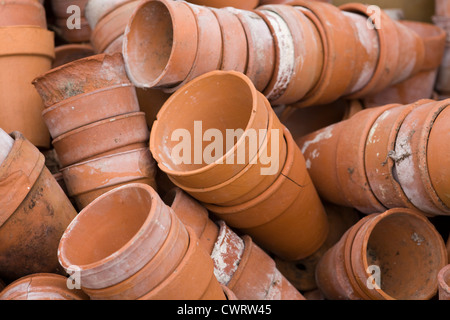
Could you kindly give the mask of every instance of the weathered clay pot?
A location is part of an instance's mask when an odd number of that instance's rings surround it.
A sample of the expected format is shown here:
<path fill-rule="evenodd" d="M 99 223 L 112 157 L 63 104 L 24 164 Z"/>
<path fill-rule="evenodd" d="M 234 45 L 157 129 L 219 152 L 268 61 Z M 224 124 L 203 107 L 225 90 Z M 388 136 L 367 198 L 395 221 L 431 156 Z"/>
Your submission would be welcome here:
<path fill-rule="evenodd" d="M 125 69 L 123 57 L 120 53 L 111 55 L 101 54 L 91 56 L 66 64 L 43 73 L 38 77 L 33 80 L 33 84 L 41 97 L 46 108 L 50 107 L 65 100 L 80 94 L 84 94 L 106 88 L 130 83 Z"/>
<path fill-rule="evenodd" d="M 133 12 L 139 4 L 139 1 L 127 1 L 115 7 L 108 13 L 101 18 L 95 26 L 91 34 L 91 42 L 97 53 L 103 53 L 111 44 L 114 41 L 123 35 L 127 24 Z"/>
<path fill-rule="evenodd" d="M 210 8 L 213 13 L 215 14 L 220 26 L 222 35 L 222 62 L 219 69 L 225 71 L 229 71 L 233 70 L 238 72 L 245 73 L 247 67 L 248 47 L 245 31 L 237 16 L 228 10 Z"/>
<path fill-rule="evenodd" d="M 106 288 L 98 289 L 94 289 L 82 288 L 89 295 L 92 300 L 134 300 L 143 296 L 152 290 L 174 272 L 176 268 L 186 253 L 190 241 L 188 232 L 184 225 L 176 216 L 172 216 L 172 222 L 166 239 L 154 257 L 141 269 L 131 276 L 117 284 Z"/>
<path fill-rule="evenodd" d="M 187 3 L 194 15 L 197 23 L 198 35 L 197 52 L 191 69 L 185 79 L 179 84 L 163 90 L 172 93 L 179 89 L 187 83 L 199 76 L 211 71 L 217 70 L 221 66 L 222 58 L 222 39 L 221 28 L 218 19 L 210 8 Z"/>
<path fill-rule="evenodd" d="M 170 206 L 177 216 L 183 223 L 185 225 L 191 228 L 196 234 L 200 243 L 208 253 L 212 252 L 219 233 L 219 226 L 210 219 L 208 211 L 198 202 L 178 187 L 176 187 L 167 192 L 163 199 L 166 205 Z"/>
<path fill-rule="evenodd" d="M 281 174 L 269 188 L 256 198 L 240 205 L 227 207 L 205 204 L 206 208 L 229 225 L 236 228 L 252 237 L 255 242 L 263 248 L 286 260 L 296 260 L 305 258 L 314 253 L 325 241 L 328 231 L 328 225 L 325 212 L 321 202 L 307 172 L 304 158 L 288 130 L 284 129 L 284 134 L 287 144 L 287 159 Z"/>
<path fill-rule="evenodd" d="M 167 238 L 172 221 L 173 212 L 162 201 L 154 189 L 144 184 L 129 184 L 112 190 L 100 196 L 79 213 L 69 226 L 62 236 L 58 250 L 58 258 L 61 265 L 66 271 L 76 268 L 80 276 L 81 286 L 90 289 L 102 289 L 115 285 L 128 278 L 144 267 L 157 253 Z M 85 241 L 87 236 L 91 241 Z"/>
<path fill-rule="evenodd" d="M 58 274 L 42 273 L 35 274 L 24 276 L 10 284 L 0 292 L 0 300 L 89 300 L 89 297 L 81 289 L 68 289 L 67 284 L 68 278 Z"/>
<path fill-rule="evenodd" d="M 200 244 L 194 231 L 188 227 L 186 227 L 189 232 L 189 246 L 185 255 L 174 271 L 162 282 L 151 291 L 138 300 L 226 300 L 226 296 L 214 274 L 214 264 L 211 258 Z"/>
<path fill-rule="evenodd" d="M 206 6 L 219 8 L 228 7 L 232 7 L 245 10 L 251 10 L 255 8 L 258 4 L 258 0 L 249 0 L 245 1 L 233 0 L 189 0 L 188 2 Z"/>
<path fill-rule="evenodd" d="M 45 10 L 42 4 L 35 0 L 9 0 L 7 1 L 3 1 L 0 5 L 0 27 L 24 25 L 29 26 L 35 26 L 47 29 L 47 24 Z"/>
<path fill-rule="evenodd" d="M 71 203 L 48 169 L 44 165 L 44 156 L 21 134 L 14 131 L 11 135 L 14 140 L 14 144 L 6 159 L 0 164 L 0 183 L 1 189 L 0 208 L 0 277 L 6 281 L 12 281 L 29 274 L 44 272 L 60 272 L 56 251 L 59 240 L 65 229 L 77 214 Z"/>
<path fill-rule="evenodd" d="M 442 238 L 435 228 L 421 212 L 408 209 L 392 209 L 381 214 L 373 214 L 364 218 L 346 232 L 339 242 L 323 256 L 316 269 L 316 277 L 319 288 L 324 294 L 327 299 L 378 300 L 424 300 L 431 299 L 437 292 L 438 288 L 437 273 L 445 266 L 447 259 L 444 243 Z M 375 280 L 378 274 L 380 281 Z"/>
<path fill-rule="evenodd" d="M 265 167 L 257 157 L 259 146 L 263 144 L 264 139 L 247 142 L 253 136 L 260 136 L 260 130 L 267 130 L 269 118 L 264 96 L 257 91 L 249 78 L 240 73 L 232 71 L 213 71 L 197 78 L 181 88 L 169 98 L 161 109 L 152 128 L 150 138 L 150 149 L 160 168 L 164 172 L 179 186 L 190 188 L 208 188 L 224 182 L 233 177 L 245 168 L 255 158 L 258 166 Z M 223 138 L 223 146 L 219 146 L 215 156 L 208 155 L 212 159 L 205 159 L 204 155 L 206 147 L 211 144 L 203 140 L 204 134 L 208 129 L 219 131 Z M 243 130 L 244 135 L 238 136 L 239 140 L 233 145 L 226 143 L 225 137 L 229 136 L 229 130 L 239 130 Z M 185 154 L 182 159 L 180 155 L 180 138 L 184 140 L 190 138 L 190 142 L 184 141 L 184 145 L 191 150 L 190 155 Z M 189 137 L 177 137 L 181 132 Z M 175 156 L 172 152 L 179 152 Z"/>
<path fill-rule="evenodd" d="M 275 45 L 273 37 L 269 27 L 263 19 L 257 14 L 255 12 L 232 8 L 233 7 L 227 7 L 222 10 L 228 10 L 235 14 L 243 25 L 247 37 L 248 51 L 247 69 L 246 67 L 245 75 L 249 77 L 258 91 L 263 92 L 268 85 L 274 72 L 275 66 Z"/>
<path fill-rule="evenodd" d="M 302 107 L 316 105 L 326 104 L 336 100 L 346 92 L 352 81 L 354 75 L 349 71 L 354 69 L 356 62 L 354 58 L 356 55 L 356 39 L 354 35 L 354 29 L 353 25 L 341 11 L 336 7 L 327 3 L 308 1 L 293 1 L 291 4 L 312 20 L 319 31 L 323 46 L 324 52 L 324 57 L 323 70 L 319 80 L 316 85 L 297 105 Z"/>
<path fill-rule="evenodd" d="M 264 93 L 269 100 L 275 105 L 292 103 L 301 100 L 316 84 L 322 71 L 323 65 L 323 50 L 321 38 L 317 29 L 310 19 L 298 10 L 291 6 L 283 5 L 267 5 L 258 7 L 257 12 L 264 13 L 271 13 L 272 20 L 279 16 L 278 30 L 274 30 L 275 24 L 272 28 L 272 32 L 274 36 L 276 47 L 276 59 L 275 72 L 271 82 Z M 300 56 L 303 59 L 295 59 Z"/>
<path fill-rule="evenodd" d="M 62 167 L 66 167 L 76 163 L 123 151 L 133 150 L 148 145 L 149 133 L 144 112 L 134 112 L 98 121 L 73 130 L 59 136 L 52 143 L 58 155 Z"/>
<path fill-rule="evenodd" d="M 138 149 L 110 155 L 79 163 L 73 165 L 62 169 L 62 172 L 69 196 L 75 200 L 78 209 L 81 210 L 98 197 L 103 194 L 119 186 L 132 183 L 142 183 L 147 184 L 156 190 L 157 187 L 155 179 L 156 171 L 156 163 L 147 147 Z"/>
<path fill-rule="evenodd" d="M 242 204 L 255 198 L 268 189 L 279 176 L 284 166 L 286 160 L 287 148 L 283 133 L 284 127 L 274 113 L 270 104 L 266 99 L 261 97 L 265 102 L 269 115 L 269 121 L 267 134 L 263 143 L 258 152 L 257 159 L 262 159 L 269 154 L 273 157 L 272 160 L 270 172 L 262 174 L 263 170 L 258 162 L 251 162 L 242 170 L 232 178 L 224 182 L 209 188 L 188 188 L 182 185 L 178 185 L 196 199 L 202 202 L 214 204 L 220 206 L 232 206 Z M 174 181 L 175 185 L 178 182 Z"/>
<path fill-rule="evenodd" d="M 183 2 L 163 0 L 142 1 L 131 17 L 125 31 L 123 52 L 129 77 L 135 86 L 147 88 L 176 85 L 184 80 L 189 73 L 194 62 L 197 53 L 198 29 L 194 14 L 188 5 Z"/>
<path fill-rule="evenodd" d="M 55 58 L 52 64 L 52 68 L 56 68 L 62 65 L 81 59 L 94 55 L 94 51 L 93 47 L 89 44 L 66 44 L 64 45 L 60 45 L 55 48 Z"/>
<path fill-rule="evenodd" d="M 41 100 L 31 84 L 33 78 L 49 70 L 54 56 L 54 44 L 53 33 L 43 28 L 28 26 L 0 27 L 0 67 L 2 71 L 0 77 L 0 127 L 7 132 L 20 131 L 36 146 L 46 148 L 50 147 L 50 136 L 41 115 L 43 109 Z"/>
<path fill-rule="evenodd" d="M 450 265 L 445 266 L 447 267 L 442 268 L 438 275 L 439 289 L 439 300 L 450 300 Z"/>

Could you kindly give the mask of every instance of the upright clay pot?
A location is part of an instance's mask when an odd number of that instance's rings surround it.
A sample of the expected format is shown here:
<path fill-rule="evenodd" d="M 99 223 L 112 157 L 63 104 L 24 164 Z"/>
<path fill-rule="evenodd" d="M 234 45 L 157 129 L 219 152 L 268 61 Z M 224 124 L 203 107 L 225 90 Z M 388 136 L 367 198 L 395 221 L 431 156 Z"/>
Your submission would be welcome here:
<path fill-rule="evenodd" d="M 9 26 L 19 26 L 17 25 L 35 26 L 46 29 L 47 27 L 46 15 L 44 6 L 36 0 L 9 0 L 7 1 L 3 1 L 0 5 L 0 27 Z"/>
<path fill-rule="evenodd" d="M 206 208 L 229 225 L 252 237 L 255 242 L 263 248 L 286 260 L 296 260 L 305 258 L 314 253 L 324 242 L 328 233 L 328 224 L 324 208 L 307 171 L 305 160 L 300 150 L 296 145 L 289 131 L 285 129 L 284 134 L 287 144 L 287 159 L 280 175 L 270 187 L 256 198 L 236 206 L 223 207 L 215 205 L 205 204 Z"/>
<path fill-rule="evenodd" d="M 36 146 L 46 148 L 50 147 L 50 135 L 40 115 L 43 109 L 42 102 L 37 93 L 32 87 L 31 82 L 35 77 L 49 70 L 55 55 L 53 33 L 43 28 L 30 26 L 12 26 L 10 27 L 0 27 L 0 67 L 2 71 L 0 77 L 0 111 L 2 115 L 0 119 L 0 127 L 7 132 L 20 131 Z"/>
<path fill-rule="evenodd" d="M 59 241 L 64 231 L 77 213 L 62 189 L 44 164 L 44 157 L 32 143 L 25 139 L 20 132 L 12 132 L 11 137 L 15 140 L 12 148 L 5 160 L 0 164 L 0 183 L 2 196 L 0 202 L 0 277 L 9 282 L 33 273 L 50 272 L 60 272 L 58 261 L 56 253 Z"/>
<path fill-rule="evenodd" d="M 70 280 L 64 276 L 58 274 L 46 273 L 38 273 L 36 274 L 27 275 L 16 280 L 10 284 L 0 292 L 0 300 L 89 300 L 89 297 L 81 289 L 69 289 L 67 285 Z"/>
<path fill-rule="evenodd" d="M 152 188 L 157 189 L 155 178 L 156 172 L 156 163 L 147 147 L 114 154 L 75 164 L 71 166 L 61 169 L 69 196 L 74 199 L 78 209 L 81 210 L 98 197 L 103 194 L 119 186 L 132 183 L 142 183 L 150 185 Z"/>
<path fill-rule="evenodd" d="M 163 199 L 166 204 L 171 207 L 177 216 L 184 224 L 192 229 L 196 234 L 201 244 L 209 254 L 212 252 L 219 233 L 219 226 L 210 219 L 207 209 L 177 186 L 167 192 Z"/>
<path fill-rule="evenodd" d="M 373 214 L 364 218 L 346 232 L 339 242 L 325 254 L 318 264 L 316 271 L 316 277 L 319 288 L 324 294 L 327 299 L 352 300 L 427 300 L 434 297 L 438 289 L 438 273 L 447 263 L 447 255 L 442 237 L 435 228 L 421 212 L 408 209 L 392 209 L 380 214 Z"/>
<path fill-rule="evenodd" d="M 185 79 L 189 73 L 196 57 L 198 44 L 198 28 L 194 13 L 186 3 L 182 2 L 166 0 L 151 0 L 141 2 L 131 17 L 124 33 L 123 52 L 129 77 L 135 86 L 142 88 L 148 88 L 177 85 Z"/>
<path fill-rule="evenodd" d="M 240 73 L 232 71 L 213 71 L 195 79 L 181 88 L 169 98 L 159 112 L 151 130 L 150 141 L 150 148 L 159 168 L 169 176 L 179 186 L 190 188 L 208 188 L 224 182 L 238 174 L 253 160 L 261 168 L 267 167 L 256 157 L 260 146 L 265 140 L 260 138 L 262 132 L 267 133 L 269 114 L 264 97 L 257 90 L 249 78 Z M 212 132 L 222 137 L 222 145 L 216 146 L 214 156 L 210 144 L 211 138 L 204 134 Z M 231 144 L 229 136 L 235 133 L 238 139 Z M 180 149 L 187 149 L 182 154 Z M 239 135 L 239 129 L 243 134 Z"/>
<path fill-rule="evenodd" d="M 450 265 L 445 266 L 447 267 L 442 268 L 438 275 L 439 287 L 439 300 L 450 300 Z"/>
<path fill-rule="evenodd" d="M 58 258 L 61 265 L 66 271 L 73 269 L 77 270 L 80 276 L 81 286 L 90 289 L 103 289 L 117 284 L 133 275 L 144 267 L 157 253 L 167 238 L 172 222 L 173 212 L 162 201 L 154 189 L 144 184 L 129 184 L 112 190 L 100 196 L 81 211 L 67 228 L 62 237 L 58 249 Z M 86 237 L 92 241 L 85 241 Z"/>

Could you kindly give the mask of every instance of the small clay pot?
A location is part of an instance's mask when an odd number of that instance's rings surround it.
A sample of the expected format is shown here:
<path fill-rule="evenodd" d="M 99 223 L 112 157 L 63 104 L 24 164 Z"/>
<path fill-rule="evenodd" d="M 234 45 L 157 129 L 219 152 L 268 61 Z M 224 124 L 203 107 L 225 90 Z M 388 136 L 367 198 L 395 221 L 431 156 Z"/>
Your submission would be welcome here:
<path fill-rule="evenodd" d="M 133 150 L 142 147 L 146 147 L 149 137 L 149 133 L 144 112 L 134 112 L 98 121 L 73 130 L 59 136 L 52 143 L 58 155 L 62 167 L 66 167 L 80 162 L 123 151 Z"/>
<path fill-rule="evenodd" d="M 307 257 L 315 252 L 325 241 L 328 231 L 328 225 L 325 212 L 321 202 L 307 172 L 305 160 L 300 150 L 286 128 L 283 133 L 287 143 L 287 159 L 280 175 L 270 187 L 256 198 L 240 205 L 227 207 L 205 204 L 206 208 L 229 225 L 252 237 L 255 242 L 263 248 L 286 260 L 298 260 Z"/>
<path fill-rule="evenodd" d="M 10 284 L 0 292 L 0 300 L 89 300 L 89 297 L 81 289 L 69 289 L 67 285 L 70 280 L 64 276 L 58 274 L 44 273 L 35 274 L 24 276 Z"/>
<path fill-rule="evenodd" d="M 237 16 L 231 12 L 227 10 L 218 9 L 214 8 L 210 8 L 213 13 L 215 14 L 220 26 L 222 35 L 222 61 L 219 70 L 227 71 L 231 71 L 233 70 L 238 72 L 245 73 L 247 68 L 248 50 L 247 40 L 245 31 Z"/>
<path fill-rule="evenodd" d="M 117 85 L 82 94 L 66 99 L 47 108 L 43 111 L 42 116 L 50 132 L 52 138 L 55 139 L 62 135 L 71 131 L 96 122 L 110 118 L 140 111 L 140 108 L 135 88 L 131 83 Z"/>
<path fill-rule="evenodd" d="M 41 116 L 43 108 L 41 99 L 30 83 L 37 76 L 49 70 L 54 56 L 54 34 L 44 28 L 29 26 L 13 26 L 11 27 L 0 27 L 0 67 L 2 71 L 0 77 L 0 102 L 1 108 L 0 127 L 7 132 L 20 131 L 35 145 L 42 148 L 50 148 L 50 135 Z"/>
<path fill-rule="evenodd" d="M 224 10 L 230 11 L 238 17 L 244 28 L 247 37 L 248 49 L 248 57 L 245 75 L 249 77 L 258 91 L 263 92 L 268 85 L 273 75 L 275 67 L 275 43 L 271 32 L 264 19 L 254 12 L 237 9 L 230 7 L 226 7 Z"/>
<path fill-rule="evenodd" d="M 123 53 L 129 77 L 135 86 L 142 88 L 147 88 L 177 85 L 187 77 L 192 67 L 197 53 L 198 41 L 198 27 L 194 14 L 188 5 L 183 2 L 164 0 L 142 1 L 132 15 L 126 28 L 124 35 Z"/>
<path fill-rule="evenodd" d="M 200 244 L 194 231 L 188 227 L 186 227 L 189 233 L 189 246 L 185 255 L 180 263 L 172 273 L 162 282 L 151 291 L 138 300 L 226 300 L 226 296 L 221 286 L 214 275 L 214 264 L 211 258 Z"/>
<path fill-rule="evenodd" d="M 195 79 L 181 88 L 169 98 L 159 112 L 157 118 L 152 127 L 150 138 L 150 149 L 161 170 L 180 186 L 188 188 L 209 188 L 224 182 L 236 175 L 246 167 L 256 157 L 259 148 L 255 148 L 247 136 L 260 136 L 260 130 L 268 130 L 269 114 L 263 96 L 258 92 L 249 78 L 240 73 L 232 71 L 213 71 Z M 209 145 L 208 141 L 203 141 L 204 133 L 210 128 L 214 130 L 219 130 L 223 138 L 223 150 L 218 150 L 215 156 L 208 160 L 203 156 L 205 148 Z M 178 134 L 181 129 L 183 133 L 189 133 L 191 141 L 187 147 L 191 149 L 191 155 L 180 159 L 180 154 L 172 155 L 181 145 L 173 135 Z M 233 146 L 226 145 L 226 138 L 229 134 L 229 130 L 239 130 L 243 130 L 243 134 Z M 256 139 L 257 147 L 263 144 L 264 139 Z M 256 161 L 259 167 L 264 165 L 260 161 Z M 215 104 L 215 108 L 210 107 Z"/>
<path fill-rule="evenodd" d="M 24 25 L 29 26 L 36 26 L 47 30 L 47 23 L 46 18 L 45 9 L 43 5 L 37 1 L 33 0 L 9 0 L 7 1 L 3 1 L 0 5 L 0 27 Z"/>
<path fill-rule="evenodd" d="M 187 226 L 191 228 L 196 234 L 201 244 L 209 254 L 212 252 L 219 233 L 219 227 L 210 219 L 208 211 L 198 202 L 178 187 L 175 187 L 166 193 L 163 199 L 166 205 L 170 206 L 179 219 Z"/>
<path fill-rule="evenodd" d="M 144 267 L 157 253 L 167 238 L 172 221 L 173 212 L 162 201 L 154 189 L 144 184 L 129 184 L 112 190 L 100 196 L 80 212 L 67 228 L 61 239 L 58 250 L 58 258 L 62 267 L 67 271 L 75 267 L 80 276 L 81 286 L 90 289 L 103 289 L 117 284 L 133 275 Z M 92 241 L 79 240 L 88 237 Z"/>
<path fill-rule="evenodd" d="M 190 241 L 188 231 L 180 220 L 176 217 L 172 215 L 172 221 L 168 235 L 164 243 L 156 254 L 144 267 L 128 278 L 117 284 L 106 288 L 98 289 L 94 289 L 82 288 L 90 296 L 91 300 L 135 300 L 143 296 L 152 290 L 174 272 L 177 267 L 186 253 Z"/>
<path fill-rule="evenodd" d="M 198 35 L 197 52 L 191 69 L 185 79 L 177 85 L 163 90 L 170 93 L 174 92 L 186 84 L 199 76 L 211 71 L 217 70 L 221 66 L 222 58 L 222 37 L 220 24 L 215 14 L 207 7 L 186 3 L 192 11 L 195 17 L 197 23 Z"/>
<path fill-rule="evenodd" d="M 248 0 L 244 2 L 243 1 L 235 0 L 189 0 L 188 2 L 211 7 L 219 8 L 228 7 L 232 7 L 245 10 L 251 10 L 257 7 L 258 3 L 258 0 Z"/>
<path fill-rule="evenodd" d="M 97 53 L 103 53 L 111 44 L 115 40 L 123 35 L 127 24 L 132 14 L 139 4 L 139 1 L 127 1 L 115 7 L 107 14 L 102 17 L 95 26 L 91 34 L 91 42 L 94 48 Z"/>
<path fill-rule="evenodd" d="M 316 277 L 319 288 L 324 294 L 327 299 L 378 300 L 429 300 L 437 293 L 438 287 L 437 273 L 445 266 L 447 257 L 444 243 L 441 236 L 435 228 L 421 212 L 408 209 L 392 209 L 380 214 L 373 214 L 364 218 L 351 228 L 347 232 L 335 246 L 326 253 L 317 266 Z M 377 266 L 381 269 L 375 274 L 380 276 L 381 283 L 376 281 L 373 273 Z"/>
<path fill-rule="evenodd" d="M 439 300 L 450 300 L 450 265 L 445 266 L 447 267 L 442 268 L 438 275 L 439 289 Z"/>
<path fill-rule="evenodd" d="M 130 84 L 130 81 L 125 70 L 123 57 L 120 53 L 112 55 L 100 54 L 80 59 L 53 69 L 41 75 L 33 80 L 33 84 L 40 95 L 46 108 L 50 107 L 65 100 L 80 94 L 84 94 L 102 89 L 119 85 Z"/>
<path fill-rule="evenodd" d="M 94 49 L 90 44 L 63 44 L 65 45 L 60 45 L 55 48 L 55 58 L 52 64 L 52 68 L 56 68 L 65 64 L 94 55 L 95 54 Z"/>
<path fill-rule="evenodd" d="M 12 148 L 5 160 L 0 164 L 0 184 L 1 188 L 0 209 L 0 277 L 6 281 L 10 282 L 28 274 L 46 272 L 61 272 L 56 254 L 59 241 L 64 231 L 77 213 L 62 189 L 44 164 L 45 158 L 32 143 L 25 139 L 23 135 L 14 131 L 10 136 L 15 139 Z"/>
<path fill-rule="evenodd" d="M 74 199 L 78 209 L 81 210 L 98 197 L 103 194 L 119 186 L 132 183 L 142 183 L 147 184 L 156 190 L 157 187 L 155 179 L 156 171 L 156 163 L 147 147 L 134 150 L 110 155 L 79 163 L 73 165 L 62 169 L 62 172 L 69 196 Z"/>

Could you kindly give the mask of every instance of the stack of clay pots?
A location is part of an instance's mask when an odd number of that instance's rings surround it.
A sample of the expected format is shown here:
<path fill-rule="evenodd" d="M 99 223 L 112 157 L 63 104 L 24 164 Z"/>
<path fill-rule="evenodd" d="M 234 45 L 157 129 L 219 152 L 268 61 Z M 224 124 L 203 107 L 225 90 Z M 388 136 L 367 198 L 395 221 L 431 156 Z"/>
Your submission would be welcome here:
<path fill-rule="evenodd" d="M 276 4 L 261 6 L 251 11 L 227 7 L 219 9 L 189 4 L 183 1 L 157 0 L 148 0 L 140 3 L 130 19 L 125 32 L 123 51 L 130 79 L 139 88 L 160 88 L 167 92 L 173 92 L 199 75 L 215 70 L 232 70 L 245 73 L 273 105 L 295 103 L 299 107 L 327 104 L 341 97 L 357 98 L 379 92 L 389 86 L 403 81 L 422 70 L 425 52 L 424 41 L 415 31 L 381 13 L 381 26 L 367 27 L 370 12 L 367 5 L 349 4 L 338 8 L 326 2 L 314 1 L 290 1 L 290 5 Z"/>
<path fill-rule="evenodd" d="M 151 130 L 150 149 L 160 168 L 173 183 L 201 202 L 217 217 L 248 235 L 263 248 L 283 258 L 294 260 L 310 255 L 319 248 L 326 239 L 328 226 L 324 209 L 307 172 L 304 158 L 288 130 L 282 125 L 264 95 L 258 92 L 248 77 L 241 73 L 233 71 L 214 71 L 198 77 L 181 88 L 171 96 L 161 109 Z"/>
<path fill-rule="evenodd" d="M 449 138 L 449 108 L 450 100 L 437 101 L 429 100 L 421 100 L 415 103 L 407 105 L 392 104 L 380 107 L 366 109 L 356 114 L 350 119 L 327 127 L 310 134 L 299 140 L 299 144 L 304 154 L 311 177 L 319 193 L 323 199 L 333 203 L 355 208 L 364 213 L 373 213 L 382 212 L 390 208 L 410 208 L 417 209 L 430 216 L 450 214 L 449 184 L 450 178 L 448 170 L 449 149 L 443 142 Z"/>
<path fill-rule="evenodd" d="M 442 63 L 439 69 L 439 72 L 436 84 L 436 89 L 441 95 L 446 96 L 450 96 L 450 3 L 446 0 L 435 0 L 435 16 L 432 17 L 434 24 L 441 28 L 445 31 L 446 35 L 445 53 L 443 59 Z"/>
<path fill-rule="evenodd" d="M 140 111 L 134 86 L 128 80 L 125 70 L 122 55 L 118 53 L 113 55 L 96 55 L 72 62 L 51 70 L 35 79 L 33 83 L 44 102 L 45 109 L 42 115 L 53 139 L 53 145 L 62 168 L 61 170 L 69 194 L 75 201 L 80 210 L 101 194 L 123 184 L 134 182 L 141 182 L 156 187 L 154 176 L 156 165 L 148 149 L 149 132 L 144 113 Z"/>
<path fill-rule="evenodd" d="M 85 7 L 88 0 L 51 0 L 51 8 L 55 18 L 55 32 L 65 41 L 71 43 L 81 43 L 90 41 L 91 30 L 88 22 L 85 16 Z M 73 27 L 74 23 L 79 23 L 79 26 Z"/>
<path fill-rule="evenodd" d="M 44 156 L 38 149 L 19 132 L 13 132 L 10 136 L 0 129 L 0 269 L 0 278 L 6 282 L 10 282 L 27 275 L 35 273 L 56 272 L 62 271 L 59 267 L 57 256 L 57 249 L 59 241 L 64 231 L 77 213 L 64 192 L 44 164 Z"/>
<path fill-rule="evenodd" d="M 13 131 L 19 131 L 36 146 L 42 148 L 48 148 L 50 143 L 49 133 L 40 115 L 43 109 L 42 102 L 38 95 L 32 87 L 31 82 L 38 75 L 49 70 L 55 55 L 54 50 L 54 37 L 53 32 L 47 30 L 47 25 L 44 6 L 35 0 L 7 0 L 0 3 L 0 66 L 1 70 L 0 77 L 0 127 L 9 133 Z"/>
<path fill-rule="evenodd" d="M 79 271 L 81 289 L 94 300 L 174 300 L 226 300 L 224 290 L 215 277 L 213 260 L 200 244 L 195 232 L 180 221 L 171 208 L 165 205 L 154 189 L 144 184 L 130 184 L 115 189 L 99 197 L 79 213 L 62 236 L 58 251 L 59 261 L 67 272 Z"/>
<path fill-rule="evenodd" d="M 211 256 L 214 262 L 214 273 L 219 283 L 233 291 L 238 300 L 305 300 L 297 289 L 281 274 L 272 258 L 255 244 L 249 236 L 240 237 L 223 221 L 219 221 L 217 224 L 210 219 L 208 211 L 198 202 L 179 188 L 174 188 L 167 193 L 164 198 L 165 203 L 172 208 L 175 213 L 185 225 L 191 227 L 197 235 L 202 245 Z"/>
<path fill-rule="evenodd" d="M 69 289 L 67 285 L 69 279 L 64 276 L 58 274 L 46 273 L 39 273 L 26 276 L 16 280 L 10 284 L 0 292 L 0 300 L 89 300 L 89 298 L 81 289 Z"/>
<path fill-rule="evenodd" d="M 316 277 L 319 288 L 327 299 L 336 300 L 428 300 L 433 298 L 438 290 L 438 273 L 447 263 L 447 255 L 442 237 L 431 223 L 421 212 L 409 209 L 392 209 L 382 213 L 371 214 L 362 219 L 347 231 L 337 244 L 327 252 L 319 262 L 316 271 Z"/>

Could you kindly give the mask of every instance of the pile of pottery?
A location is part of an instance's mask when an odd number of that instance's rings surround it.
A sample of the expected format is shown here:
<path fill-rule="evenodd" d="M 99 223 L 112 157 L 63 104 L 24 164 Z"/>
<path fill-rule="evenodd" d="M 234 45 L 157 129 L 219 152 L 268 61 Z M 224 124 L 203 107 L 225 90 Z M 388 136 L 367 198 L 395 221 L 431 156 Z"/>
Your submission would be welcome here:
<path fill-rule="evenodd" d="M 358 98 L 381 91 L 391 85 L 399 83 L 429 67 L 425 63 L 425 47 L 423 39 L 411 28 L 390 18 L 382 10 L 380 21 L 374 21 L 373 28 L 367 28 L 367 21 L 370 17 L 368 6 L 360 4 L 348 4 L 338 8 L 326 2 L 308 1 L 293 1 L 287 5 L 279 4 L 261 6 L 252 11 L 226 7 L 218 9 L 194 5 L 183 1 L 152 0 L 141 2 L 131 17 L 125 31 L 123 49 L 124 56 L 131 81 L 139 88 L 160 88 L 167 92 L 174 92 L 187 82 L 205 73 L 215 70 L 232 70 L 245 73 L 273 105 L 295 103 L 299 107 L 327 104 L 343 96 Z"/>
<path fill-rule="evenodd" d="M 77 206 L 80 210 L 100 195 L 118 186 L 132 182 L 146 183 L 156 188 L 155 177 L 156 165 L 148 149 L 149 132 L 144 113 L 140 111 L 135 89 L 128 79 L 121 54 L 109 55 L 102 54 L 89 57 L 52 69 L 36 78 L 33 82 L 45 105 L 42 115 L 53 139 L 52 143 L 61 166 L 61 171 L 70 197 L 74 199 Z"/>

